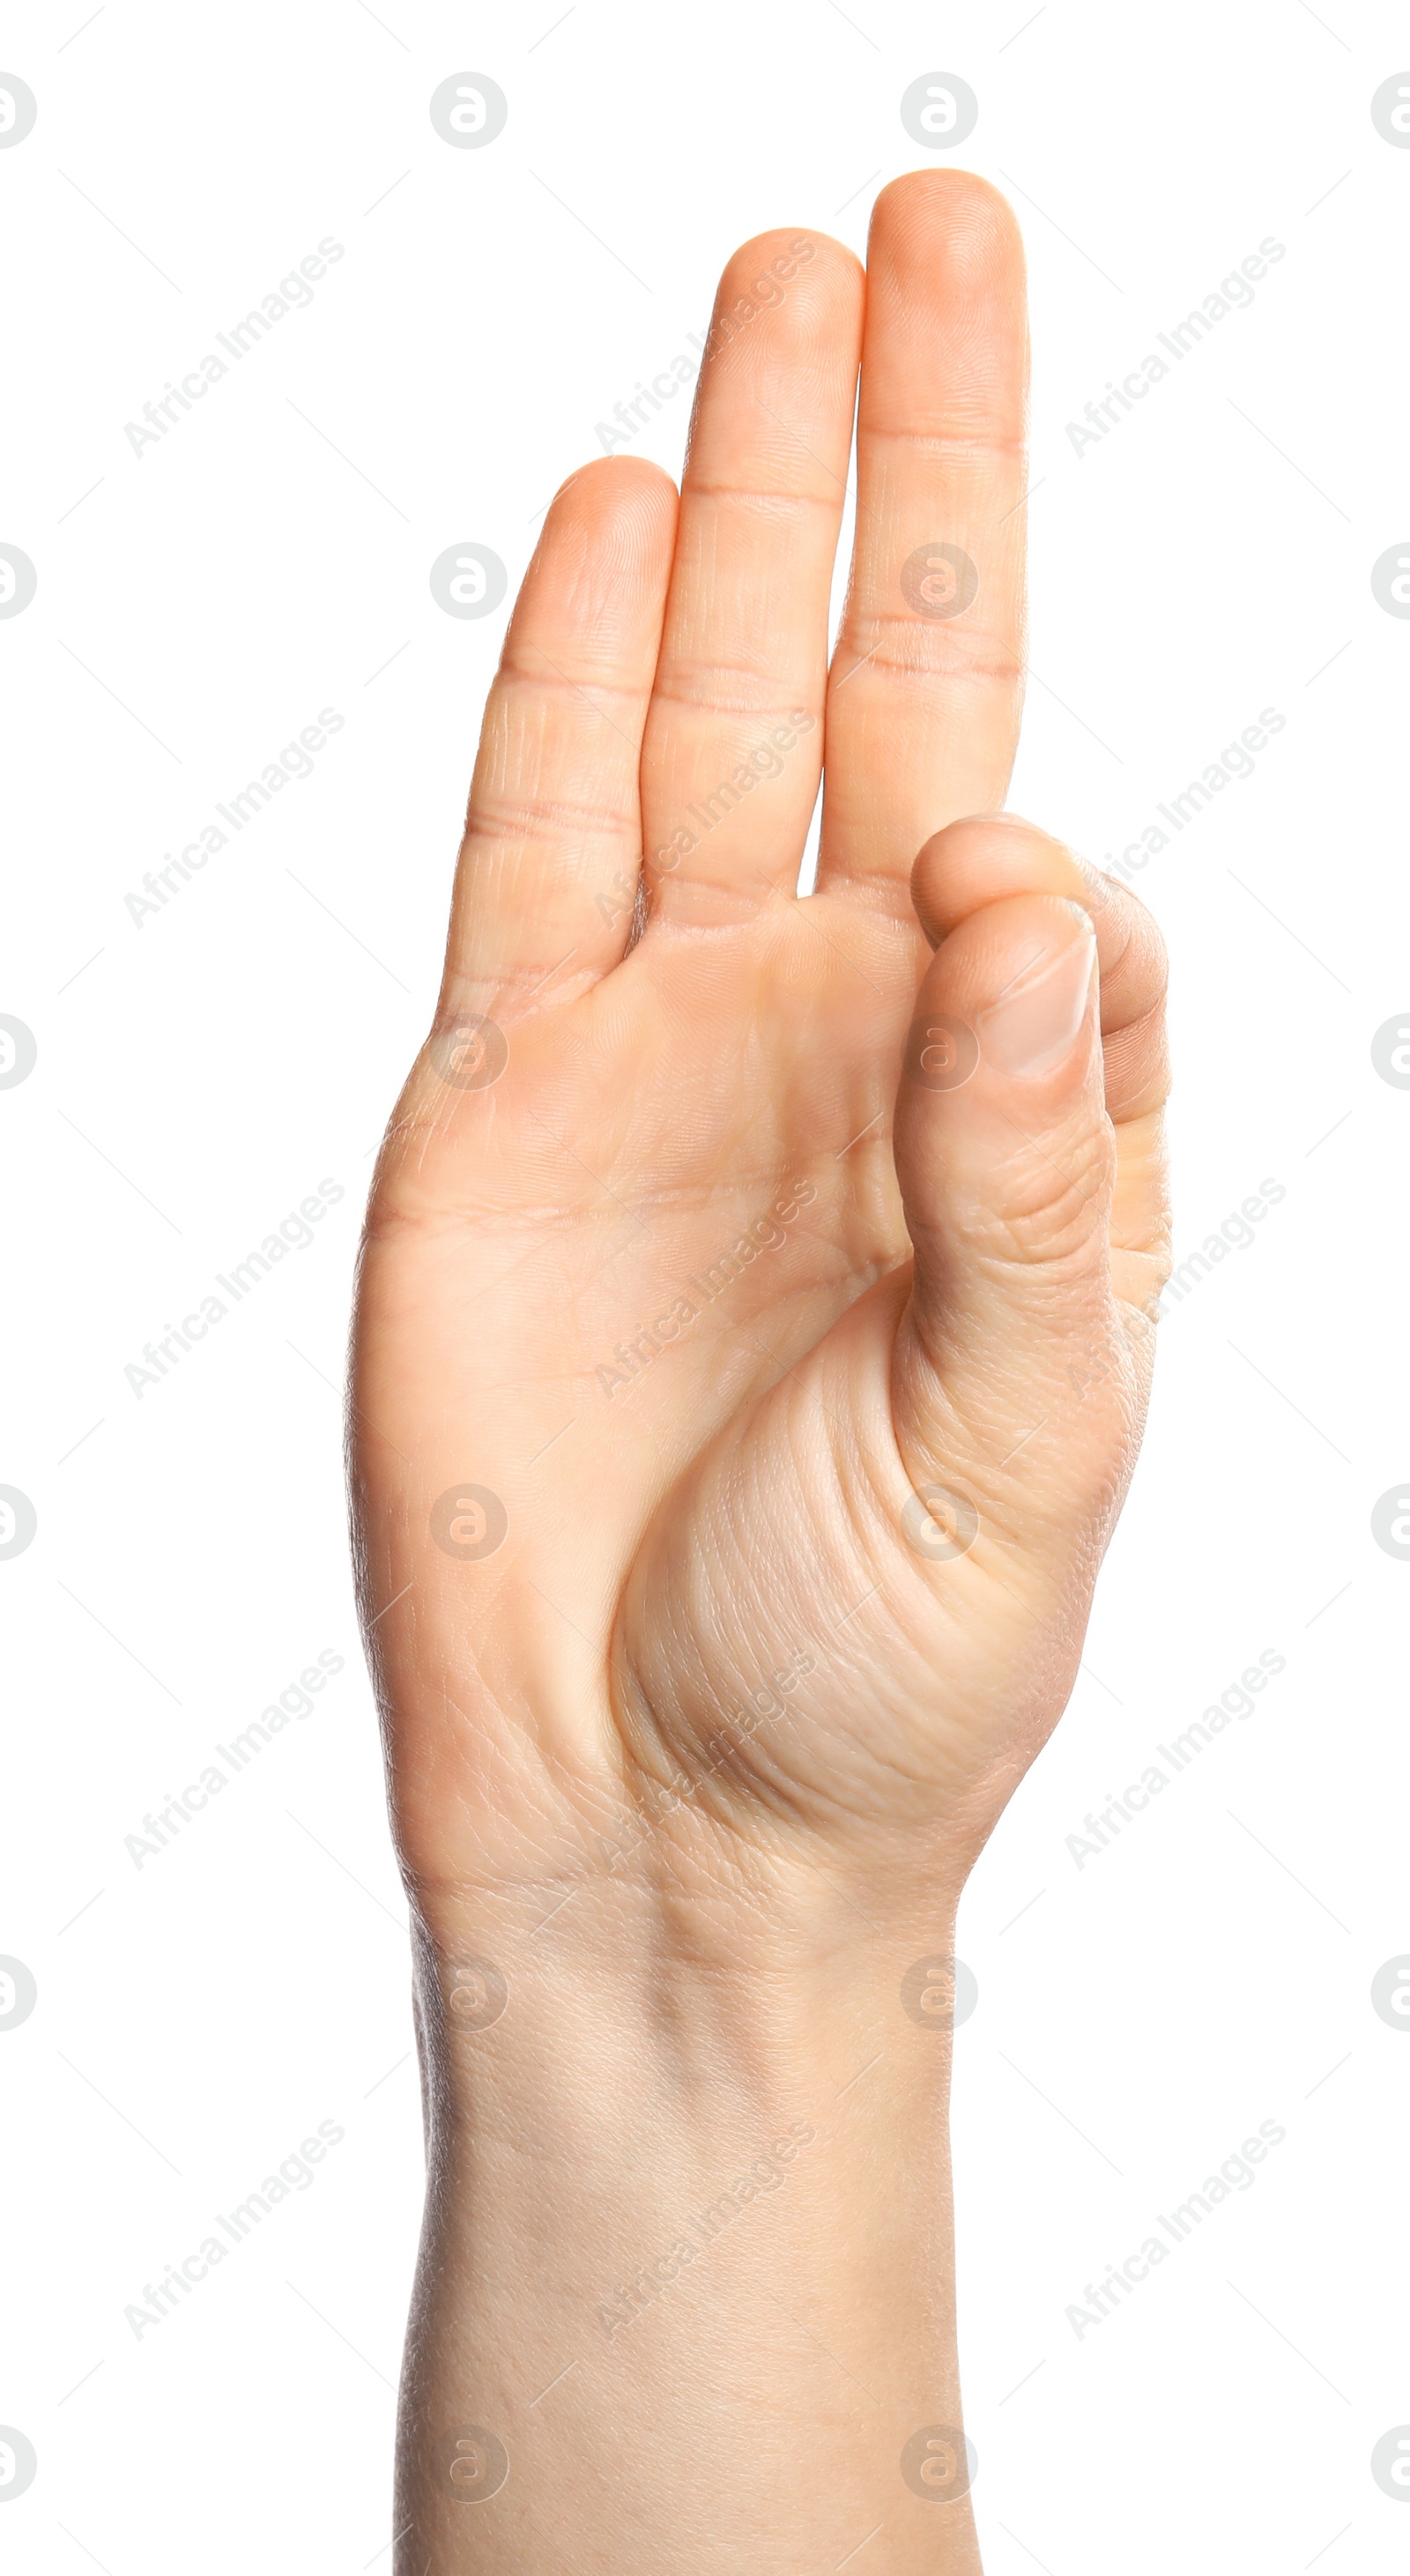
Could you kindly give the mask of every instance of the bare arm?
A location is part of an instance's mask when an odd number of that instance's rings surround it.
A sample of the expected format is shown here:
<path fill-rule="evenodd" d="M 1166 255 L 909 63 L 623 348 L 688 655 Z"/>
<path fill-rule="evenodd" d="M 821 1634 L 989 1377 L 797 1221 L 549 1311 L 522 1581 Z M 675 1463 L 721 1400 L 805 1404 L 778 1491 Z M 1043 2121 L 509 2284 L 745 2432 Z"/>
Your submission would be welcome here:
<path fill-rule="evenodd" d="M 416 1918 L 431 2182 L 402 2417 L 400 2571 L 781 2567 L 974 2568 L 956 2362 L 946 2131 L 951 1925 L 965 1874 L 1070 1693 L 1095 1578 L 1138 1448 L 1164 1264 L 1162 955 L 1142 907 L 1002 806 L 1021 700 L 1025 353 L 1021 253 L 1007 207 L 964 173 L 931 170 L 883 192 L 866 277 L 841 246 L 805 232 L 763 236 L 726 269 L 681 492 L 638 461 L 601 460 L 557 496 L 515 612 L 477 763 L 437 1023 L 398 1105 L 370 1205 L 356 1343 L 355 1486 L 365 1617 L 387 1732 L 394 1821 Z M 857 541 L 843 630 L 829 671 L 826 614 L 860 371 Z M 818 891 L 799 901 L 796 873 L 821 774 L 826 778 Z"/>

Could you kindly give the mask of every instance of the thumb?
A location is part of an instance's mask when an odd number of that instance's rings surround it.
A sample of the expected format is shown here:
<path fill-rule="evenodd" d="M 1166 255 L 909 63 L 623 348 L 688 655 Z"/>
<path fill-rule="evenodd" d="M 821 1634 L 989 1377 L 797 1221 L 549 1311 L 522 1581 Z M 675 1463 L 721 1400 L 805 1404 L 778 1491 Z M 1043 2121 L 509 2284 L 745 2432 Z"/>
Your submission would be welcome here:
<path fill-rule="evenodd" d="M 896 1168 L 915 1257 L 912 1295 L 897 1338 L 893 1375 L 893 1417 L 906 1469 L 973 1480 L 1002 1520 L 1054 1522 L 1068 1538 L 1091 1511 L 1104 1519 L 1120 1493 L 1132 1419 L 1132 1363 L 1110 1282 L 1109 1229 L 1116 1147 L 1105 1104 L 1096 943 L 1079 866 L 1032 828 L 998 817 L 960 822 L 928 843 L 917 864 L 914 892 L 923 923 L 947 927 L 920 989 L 902 1070 L 896 1116 Z"/>

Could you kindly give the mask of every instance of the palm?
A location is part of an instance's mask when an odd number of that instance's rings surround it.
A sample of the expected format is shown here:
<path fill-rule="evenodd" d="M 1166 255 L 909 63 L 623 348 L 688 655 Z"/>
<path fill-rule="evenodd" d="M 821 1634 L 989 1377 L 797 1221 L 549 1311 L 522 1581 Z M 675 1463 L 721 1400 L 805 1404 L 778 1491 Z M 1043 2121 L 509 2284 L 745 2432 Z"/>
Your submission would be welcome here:
<path fill-rule="evenodd" d="M 1071 1317 L 1084 1362 L 1061 1379 L 970 1343 L 962 1253 L 928 1250 L 936 1190 L 963 1226 L 1001 1164 L 996 1246 L 1064 1215 L 1052 1157 L 979 1075 L 966 1101 L 920 1086 L 918 1142 L 892 1135 L 902 1056 L 930 952 L 909 894 L 910 861 L 937 824 L 1002 801 L 1017 720 L 1019 604 L 1010 502 L 1021 492 L 1013 245 L 986 192 L 946 176 L 894 189 L 865 348 L 858 566 L 828 698 L 822 892 L 794 896 L 822 732 L 826 596 L 855 366 L 856 277 L 844 254 L 814 245 L 809 366 L 791 339 L 803 286 L 714 364 L 703 395 L 666 607 L 660 478 L 634 466 L 594 468 L 556 504 L 486 720 L 438 1030 L 409 1082 L 375 1187 L 360 1305 L 356 1428 L 366 1594 L 393 1730 L 403 1846 L 422 1879 L 458 1879 L 469 1865 L 552 1874 L 656 1781 L 685 1791 L 692 1816 L 750 1831 L 766 1814 L 881 1835 L 957 1792 L 993 1806 L 1065 1698 L 1100 1543 L 1129 1466 L 1144 1374 L 1109 1293 L 1106 1176 L 1092 1165 L 1102 1277 Z M 958 844 L 919 893 L 932 933 L 961 921 L 925 987 L 932 1008 L 971 1007 L 964 950 L 986 899 L 1022 974 L 1082 878 L 1063 854 L 1009 836 L 999 849 Z M 957 274 L 972 287 L 976 226 L 987 266 L 989 435 L 960 470 L 942 424 L 884 417 L 929 404 L 924 361 L 957 330 Z M 1128 1297 L 1149 1296 L 1159 1232 L 1145 1057 L 1119 1086 L 1117 1218 Z M 989 573 L 985 620 L 910 617 L 893 573 L 937 519 Z M 974 1506 L 979 1533 L 961 1554 L 916 1491 Z M 706 802 L 781 727 L 747 796 Z M 648 851 L 646 926 L 629 947 L 635 849 Z M 951 1371 L 936 1340 L 947 1285 L 959 1339 Z M 912 1282 L 915 1197 L 926 1251 Z"/>

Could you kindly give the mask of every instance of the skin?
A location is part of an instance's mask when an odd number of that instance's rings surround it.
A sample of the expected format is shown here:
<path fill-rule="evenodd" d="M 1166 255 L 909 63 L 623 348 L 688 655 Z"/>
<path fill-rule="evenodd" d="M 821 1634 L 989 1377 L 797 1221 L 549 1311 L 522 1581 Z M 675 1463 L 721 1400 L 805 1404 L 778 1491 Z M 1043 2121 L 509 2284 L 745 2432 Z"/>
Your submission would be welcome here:
<path fill-rule="evenodd" d="M 356 1545 L 398 1848 L 412 1904 L 428 2133 L 428 2205 L 403 2385 L 397 2573 L 835 2568 L 853 2548 L 867 2576 L 979 2567 L 961 2445 L 946 2130 L 953 1916 L 968 1870 L 1071 1692 L 1095 1579 L 1140 1442 L 1166 1246 L 1162 947 L 1137 899 L 1002 807 L 1022 697 L 1025 337 L 1021 243 L 1004 200 L 949 168 L 898 180 L 877 201 L 866 271 L 835 241 L 789 230 L 747 243 L 724 271 L 681 490 L 643 460 L 599 459 L 563 486 L 523 585 L 484 719 L 435 1026 L 398 1103 L 372 1191 L 359 1289 L 351 1418 Z M 857 546 L 830 669 L 828 604 L 859 370 Z M 959 612 L 932 551 L 928 596 L 902 570 L 938 541 L 964 550 L 979 586 Z M 795 893 L 820 774 L 825 782 L 817 892 Z M 716 798 L 756 751 L 753 785 Z"/>

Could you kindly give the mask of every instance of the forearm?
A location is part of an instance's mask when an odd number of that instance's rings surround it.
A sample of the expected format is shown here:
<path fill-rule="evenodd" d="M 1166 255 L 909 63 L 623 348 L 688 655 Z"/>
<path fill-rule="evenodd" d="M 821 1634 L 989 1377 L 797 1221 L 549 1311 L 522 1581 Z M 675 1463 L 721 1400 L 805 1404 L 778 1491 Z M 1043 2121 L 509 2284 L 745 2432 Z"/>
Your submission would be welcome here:
<path fill-rule="evenodd" d="M 524 1907 L 474 1906 L 423 1947 L 421 2001 L 430 2111 L 427 2217 L 403 2390 L 397 2576 L 659 2571 L 834 2568 L 864 2547 L 875 2576 L 978 2570 L 959 2423 L 946 2110 L 950 2040 L 944 2008 L 911 2018 L 900 1997 L 906 1969 L 951 1947 L 944 1911 L 875 1931 L 850 1907 L 779 1934 L 729 1897 L 697 1919 L 619 1876 L 589 1882 L 537 1933 L 526 1933 Z M 492 2023 L 454 2006 L 454 1958 L 473 1953 L 502 1966 L 509 1995 Z"/>

